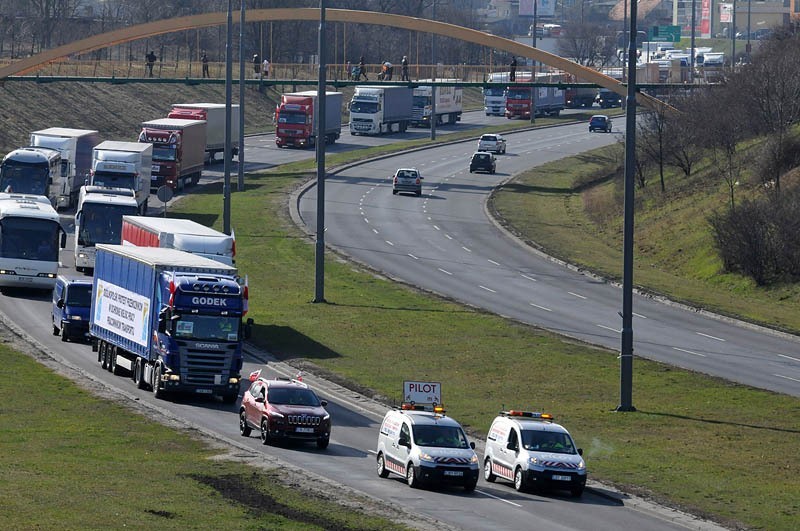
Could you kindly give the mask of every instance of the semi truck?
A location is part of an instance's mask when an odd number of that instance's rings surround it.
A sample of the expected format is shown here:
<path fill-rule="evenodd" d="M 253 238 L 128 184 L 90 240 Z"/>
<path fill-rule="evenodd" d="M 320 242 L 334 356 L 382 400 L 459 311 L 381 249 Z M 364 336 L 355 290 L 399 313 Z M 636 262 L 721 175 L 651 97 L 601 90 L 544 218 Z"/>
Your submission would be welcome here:
<path fill-rule="evenodd" d="M 92 166 L 89 185 L 117 189 L 121 188 L 132 190 L 141 214 L 147 214 L 151 178 L 153 151 L 153 145 L 135 142 L 105 141 L 94 147 L 92 157 Z"/>
<path fill-rule="evenodd" d="M 597 88 L 591 87 L 576 87 L 567 87 L 564 92 L 565 96 L 565 108 L 571 108 L 592 107 L 596 99 L 597 93 Z M 571 74 L 565 74 L 564 82 L 571 83 L 588 83 Z"/>
<path fill-rule="evenodd" d="M 61 156 L 59 150 L 41 147 L 23 147 L 9 152 L 0 163 L 0 192 L 32 195 L 46 197 L 54 208 L 57 204 L 58 190 L 57 183 L 61 173 Z"/>
<path fill-rule="evenodd" d="M 100 244 L 121 244 L 122 218 L 127 215 L 136 215 L 139 210 L 134 191 L 129 189 L 121 188 L 110 188 L 95 186 L 83 186 L 80 191 L 75 220 L 74 257 L 76 270 L 80 272 L 93 269 L 95 264 L 95 245 Z"/>
<path fill-rule="evenodd" d="M 413 96 L 411 88 L 399 86 L 356 86 L 349 106 L 350 114 L 350 134 L 355 135 L 377 135 L 395 132 L 405 132 L 412 118 Z"/>
<path fill-rule="evenodd" d="M 435 92 L 435 99 L 436 124 L 453 124 L 461 120 L 463 109 L 462 99 L 463 89 L 458 86 L 437 86 Z M 433 85 L 422 85 L 413 88 L 412 118 L 411 125 L 419 127 L 430 127 L 433 107 Z M 437 79 L 433 82 L 459 82 L 459 79 Z M 431 82 L 433 80 L 420 80 L 420 83 Z"/>
<path fill-rule="evenodd" d="M 152 174 L 150 184 L 150 189 L 157 189 L 164 184 L 175 191 L 179 191 L 189 184 L 198 184 L 205 161 L 207 128 L 207 122 L 200 120 L 188 120 L 167 118 L 143 122 L 138 142 L 153 144 Z"/>
<path fill-rule="evenodd" d="M 122 219 L 122 245 L 127 245 L 143 247 L 157 247 L 177 249 L 199 255 L 232 266 L 235 259 L 235 237 L 218 231 L 191 220 L 174 218 L 149 217 L 130 215 L 125 215 Z"/>
<path fill-rule="evenodd" d="M 181 104 L 173 104 L 167 118 L 190 120 L 199 120 L 206 121 L 205 164 L 215 163 L 217 153 L 224 154 L 225 144 L 225 127 L 226 105 L 217 103 L 183 103 Z M 231 104 L 231 156 L 238 156 L 239 144 L 239 135 L 240 121 L 238 104 Z"/>
<path fill-rule="evenodd" d="M 53 184 L 57 191 L 55 208 L 59 209 L 64 208 L 71 208 L 77 204 L 80 189 L 85 183 L 91 170 L 92 150 L 101 141 L 99 131 L 56 127 L 32 132 L 30 136 L 30 145 L 36 147 L 43 147 L 59 150 L 61 157 L 61 165 L 60 172 Z"/>
<path fill-rule="evenodd" d="M 506 88 L 509 80 L 510 72 L 496 72 L 488 75 L 486 79 L 488 85 L 483 86 L 484 106 L 485 116 L 504 116 L 506 108 Z"/>
<path fill-rule="evenodd" d="M 217 396 L 230 404 L 237 399 L 241 376 L 243 339 L 248 336 L 252 320 L 241 322 L 247 311 L 247 288 L 236 281 L 236 268 L 180 250 L 150 247 L 134 247 L 101 244 L 97 246 L 90 316 L 90 338 L 102 367 L 115 374 L 128 373 L 139 389 L 151 388 L 156 398 L 175 393 L 186 393 L 198 396 Z"/>
<path fill-rule="evenodd" d="M 531 115 L 532 100 L 535 94 L 535 116 L 558 116 L 565 107 L 565 97 L 564 90 L 555 86 L 519 87 L 509 86 L 507 91 L 506 114 L 507 119 L 517 118 L 530 119 Z M 559 74 L 537 73 L 535 77 L 536 83 L 558 83 L 563 80 Z"/>
<path fill-rule="evenodd" d="M 342 92 L 325 92 L 325 127 L 323 133 L 319 132 L 320 125 L 316 90 L 282 94 L 275 112 L 275 121 L 276 125 L 275 142 L 278 147 L 308 147 L 316 145 L 317 138 L 324 137 L 325 144 L 334 144 L 341 134 Z"/>

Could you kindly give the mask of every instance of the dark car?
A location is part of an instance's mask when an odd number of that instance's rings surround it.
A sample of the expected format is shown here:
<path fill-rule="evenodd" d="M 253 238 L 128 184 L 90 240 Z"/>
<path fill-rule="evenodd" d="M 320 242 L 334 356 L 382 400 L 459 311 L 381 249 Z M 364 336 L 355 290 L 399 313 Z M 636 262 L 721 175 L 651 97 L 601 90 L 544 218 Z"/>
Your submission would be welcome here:
<path fill-rule="evenodd" d="M 470 173 L 481 171 L 493 174 L 496 172 L 496 158 L 492 153 L 479 151 L 473 154 L 470 163 Z"/>
<path fill-rule="evenodd" d="M 278 440 L 292 440 L 308 442 L 315 441 L 318 448 L 323 449 L 329 445 L 331 429 L 331 421 L 329 413 L 325 409 L 327 400 L 322 400 L 303 382 L 292 379 L 268 379 L 258 377 L 243 396 L 239 414 L 240 435 L 248 437 L 253 429 L 260 429 L 260 437 L 263 445 Z"/>
<path fill-rule="evenodd" d="M 89 318 L 92 296 L 92 279 L 87 277 L 81 278 L 70 278 L 60 274 L 56 280 L 52 294 L 52 329 L 53 335 L 60 335 L 62 341 L 67 341 L 71 339 L 84 340 L 88 339 L 89 331 Z"/>
<path fill-rule="evenodd" d="M 608 116 L 604 115 L 595 115 L 591 117 L 589 124 L 589 132 L 599 131 L 608 132 L 612 132 L 612 120 Z"/>
<path fill-rule="evenodd" d="M 598 93 L 597 100 L 600 107 L 603 108 L 622 107 L 622 97 L 617 93 L 609 89 L 601 88 Z"/>

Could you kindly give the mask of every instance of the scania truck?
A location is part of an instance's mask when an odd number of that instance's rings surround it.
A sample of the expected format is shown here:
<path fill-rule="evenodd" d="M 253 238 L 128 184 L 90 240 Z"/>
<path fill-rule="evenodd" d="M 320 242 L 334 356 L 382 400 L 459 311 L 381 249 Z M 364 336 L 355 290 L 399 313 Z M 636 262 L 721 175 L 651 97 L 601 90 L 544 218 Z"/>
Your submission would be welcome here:
<path fill-rule="evenodd" d="M 218 103 L 184 103 L 180 104 L 173 104 L 167 118 L 206 121 L 205 160 L 206 165 L 215 162 L 217 153 L 224 153 L 225 145 L 225 127 L 226 105 Z M 239 104 L 231 104 L 231 140 L 232 156 L 237 156 L 239 147 Z"/>
<path fill-rule="evenodd" d="M 181 393 L 197 396 L 217 396 L 227 403 L 236 402 L 241 377 L 243 339 L 248 335 L 252 320 L 241 322 L 247 310 L 246 287 L 236 282 L 236 268 L 206 258 L 174 249 L 121 246 L 100 244 L 96 246 L 96 255 L 90 316 L 90 333 L 93 347 L 103 368 L 115 374 L 127 372 L 139 389 L 151 388 L 156 398 L 163 398 L 167 395 Z"/>
<path fill-rule="evenodd" d="M 299 92 L 282 94 L 280 103 L 276 106 L 275 119 L 276 126 L 275 139 L 277 147 L 310 147 L 316 145 L 317 138 L 324 138 L 325 144 L 334 144 L 341 134 L 342 92 L 325 92 L 325 124 L 323 133 L 319 132 L 320 124 L 316 91 Z"/>
<path fill-rule="evenodd" d="M 153 150 L 153 145 L 134 142 L 105 141 L 93 148 L 92 161 L 92 170 L 90 176 L 90 185 L 108 188 L 119 188 L 132 190 L 139 206 L 139 212 L 143 215 L 147 213 L 151 177 Z"/>
<path fill-rule="evenodd" d="M 93 148 L 101 141 L 99 131 L 56 127 L 32 132 L 30 136 L 30 146 L 59 150 L 61 157 L 61 165 L 60 172 L 53 182 L 56 194 L 56 209 L 71 208 L 77 204 L 80 189 L 88 179 L 91 168 Z"/>
<path fill-rule="evenodd" d="M 385 133 L 400 132 L 406 131 L 412 119 L 413 97 L 411 88 L 399 86 L 356 86 L 349 106 L 350 114 L 350 135 L 380 135 Z"/>
<path fill-rule="evenodd" d="M 188 219 L 137 216 L 133 215 L 125 215 L 122 219 L 122 245 L 127 245 L 145 247 L 159 247 L 177 249 L 195 254 L 230 265 L 234 265 L 235 249 L 235 239 L 233 235 L 228 235 L 196 222 Z"/>

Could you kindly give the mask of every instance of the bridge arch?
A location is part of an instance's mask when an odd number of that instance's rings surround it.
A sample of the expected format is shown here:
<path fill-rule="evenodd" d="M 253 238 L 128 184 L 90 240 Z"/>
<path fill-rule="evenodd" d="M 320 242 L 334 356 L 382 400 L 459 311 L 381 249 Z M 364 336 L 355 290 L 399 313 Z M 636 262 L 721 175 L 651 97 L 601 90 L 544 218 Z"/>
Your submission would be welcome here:
<path fill-rule="evenodd" d="M 625 97 L 627 93 L 627 87 L 614 78 L 561 57 L 515 41 L 476 30 L 442 22 L 408 16 L 367 11 L 339 9 L 326 9 L 326 20 L 334 22 L 345 22 L 387 26 L 420 32 L 431 33 L 505 51 L 517 56 L 529 58 L 573 74 L 579 78 L 609 89 Z M 227 13 L 220 12 L 186 16 L 141 24 L 85 38 L 23 59 L 0 69 L 0 79 L 15 75 L 23 75 L 34 71 L 44 65 L 74 54 L 83 53 L 148 37 L 184 30 L 218 26 L 227 24 Z M 246 11 L 246 22 L 279 21 L 297 20 L 304 21 L 319 21 L 319 8 L 280 8 L 275 9 L 256 9 Z M 659 100 L 641 93 L 636 96 L 640 103 L 651 108 L 660 108 L 666 105 Z M 238 11 L 233 18 L 239 20 Z"/>

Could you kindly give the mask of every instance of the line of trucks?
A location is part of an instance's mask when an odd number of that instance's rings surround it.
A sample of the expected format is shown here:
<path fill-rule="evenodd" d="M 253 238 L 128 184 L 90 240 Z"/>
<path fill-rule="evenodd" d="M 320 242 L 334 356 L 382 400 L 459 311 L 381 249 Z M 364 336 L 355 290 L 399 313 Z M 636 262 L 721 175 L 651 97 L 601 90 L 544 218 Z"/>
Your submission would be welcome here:
<path fill-rule="evenodd" d="M 437 124 L 453 124 L 460 120 L 463 111 L 462 88 L 453 86 L 436 87 L 435 92 L 432 85 L 421 85 L 414 87 L 357 85 L 348 106 L 350 135 L 378 135 L 406 131 L 409 126 L 430 127 L 433 115 Z M 320 124 L 318 95 L 316 91 L 283 93 L 275 111 L 275 142 L 278 147 L 314 147 L 321 138 L 326 144 L 332 144 L 341 137 L 343 101 L 342 92 L 325 92 L 325 125 L 320 133 Z M 437 79 L 438 83 L 457 80 Z"/>
<path fill-rule="evenodd" d="M 558 116 L 567 106 L 566 91 L 556 86 L 529 87 L 508 85 L 511 81 L 509 72 L 498 72 L 490 75 L 487 81 L 492 84 L 484 89 L 484 110 L 486 115 L 505 116 L 509 119 L 517 118 L 530 119 L 532 105 L 535 98 L 535 116 Z M 543 83 L 554 84 L 563 81 L 561 74 L 556 74 L 537 72 L 535 76 L 536 83 Z M 514 83 L 533 83 L 534 76 L 532 72 L 516 72 Z M 587 89 L 593 91 L 595 95 L 597 90 Z"/>

